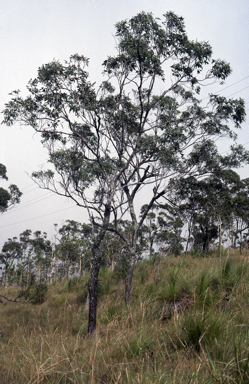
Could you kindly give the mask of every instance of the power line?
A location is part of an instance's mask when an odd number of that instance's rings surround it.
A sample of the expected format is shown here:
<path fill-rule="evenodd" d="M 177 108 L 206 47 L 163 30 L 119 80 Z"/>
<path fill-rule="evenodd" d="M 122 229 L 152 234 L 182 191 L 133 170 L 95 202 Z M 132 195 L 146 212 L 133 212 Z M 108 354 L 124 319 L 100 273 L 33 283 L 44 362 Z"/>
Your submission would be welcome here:
<path fill-rule="evenodd" d="M 29 187 L 34 185 L 34 183 L 31 184 L 27 186 L 22 188 L 22 190 L 29 188 Z"/>
<path fill-rule="evenodd" d="M 232 96 L 244 90 L 249 88 L 249 86 L 246 87 L 241 89 L 235 92 L 234 93 L 227 96 L 224 96 L 227 98 Z M 212 95 L 216 95 L 220 93 L 221 92 L 214 92 L 216 93 L 212 93 Z M 203 97 L 202 101 L 207 99 L 210 97 L 208 96 L 204 98 Z M 249 103 L 249 102 L 244 103 L 247 104 Z"/>
<path fill-rule="evenodd" d="M 35 188 L 32 189 L 32 190 L 25 192 L 25 196 L 26 195 L 29 193 L 35 191 L 33 190 L 38 190 L 40 188 L 37 187 Z M 22 188 L 22 190 L 23 190 L 23 189 Z"/>
<path fill-rule="evenodd" d="M 246 87 L 226 97 L 230 97 L 244 90 L 249 88 L 249 86 Z"/>
<path fill-rule="evenodd" d="M 249 77 L 248 75 L 247 77 L 241 80 L 230 85 L 229 86 L 222 89 L 218 91 L 213 93 L 215 95 L 216 95 L 231 87 L 236 84 Z M 249 86 L 246 87 L 230 95 L 229 95 L 225 97 L 230 97 L 237 93 L 238 93 L 248 88 L 249 88 Z M 205 100 L 209 98 L 209 96 L 206 97 L 201 100 Z"/>
<path fill-rule="evenodd" d="M 0 227 L 0 229 L 19 224 L 33 220 L 40 218 L 42 218 L 56 213 L 71 209 L 75 207 L 76 206 L 71 206 L 73 207 L 70 207 L 55 211 L 48 214 L 43 215 L 32 218 L 18 222 L 10 224 L 3 226 Z M 53 196 L 49 196 L 47 197 L 42 199 L 36 202 L 38 202 L 44 200 Z M 228 152 L 230 151 L 228 149 L 227 151 L 221 152 L 221 154 Z M 248 144 L 249 144 L 249 142 L 247 142 L 242 145 L 244 146 Z M 36 204 L 34 203 L 33 203 L 29 205 Z M 19 208 L 23 208 L 25 207 L 21 207 Z"/>
<path fill-rule="evenodd" d="M 230 149 L 225 151 L 224 151 L 219 154 L 223 154 L 226 153 L 230 151 Z M 245 142 L 247 143 L 242 144 L 240 144 L 244 146 L 248 144 L 249 144 L 249 142 Z"/>
<path fill-rule="evenodd" d="M 44 197 L 40 199 L 40 198 L 40 197 L 35 198 L 26 203 L 21 204 L 18 206 L 12 209 L 11 209 L 5 213 L 5 217 L 8 214 L 15 212 L 20 209 L 22 209 L 34 204 L 35 204 L 41 201 L 48 199 L 48 198 L 56 196 L 57 195 L 53 194 L 51 195 L 51 192 L 50 192 L 44 195 L 48 197 Z M 50 196 L 47 196 L 49 193 Z M 33 203 L 32 201 L 33 201 L 35 201 Z M 36 200 L 38 201 L 36 201 L 33 200 Z M 39 199 L 39 200 L 37 200 L 37 199 Z"/>
<path fill-rule="evenodd" d="M 73 207 L 70 207 L 56 211 L 52 212 L 48 214 L 43 215 L 36 217 L 25 220 L 18 222 L 3 226 L 0 227 L 1 228 L 3 228 L 19 224 L 29 221 L 44 217 L 60 212 L 74 208 L 76 206 L 71 206 Z"/>
<path fill-rule="evenodd" d="M 248 78 L 249 78 L 249 76 L 246 76 L 246 77 L 228 86 L 224 88 L 217 92 L 215 93 L 219 93 L 222 92 L 227 89 L 233 86 L 234 85 L 235 85 L 244 80 Z"/>

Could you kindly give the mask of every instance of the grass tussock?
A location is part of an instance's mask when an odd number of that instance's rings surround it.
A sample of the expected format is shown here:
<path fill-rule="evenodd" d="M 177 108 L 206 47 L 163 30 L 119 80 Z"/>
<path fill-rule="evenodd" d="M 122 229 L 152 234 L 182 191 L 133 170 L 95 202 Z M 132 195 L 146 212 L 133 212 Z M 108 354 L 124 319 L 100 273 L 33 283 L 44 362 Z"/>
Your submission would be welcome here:
<path fill-rule="evenodd" d="M 114 272 L 105 269 L 100 272 L 99 287 L 98 321 L 97 332 L 90 340 L 87 336 L 87 327 L 88 315 L 84 308 L 87 295 L 88 276 L 55 282 L 48 287 L 45 301 L 35 305 L 31 303 L 25 304 L 6 302 L 0 304 L 0 384 L 20 384 L 71 383 L 84 384 L 111 383 L 120 384 L 143 383 L 172 384 L 187 383 L 196 384 L 213 383 L 228 384 L 249 382 L 249 275 L 248 260 L 236 256 L 221 263 L 218 257 L 199 258 L 188 256 L 180 258 L 155 258 L 138 263 L 134 273 L 132 303 L 129 309 L 124 305 L 124 282 L 118 279 Z M 18 287 L 0 288 L 0 294 L 13 298 L 17 295 Z"/>

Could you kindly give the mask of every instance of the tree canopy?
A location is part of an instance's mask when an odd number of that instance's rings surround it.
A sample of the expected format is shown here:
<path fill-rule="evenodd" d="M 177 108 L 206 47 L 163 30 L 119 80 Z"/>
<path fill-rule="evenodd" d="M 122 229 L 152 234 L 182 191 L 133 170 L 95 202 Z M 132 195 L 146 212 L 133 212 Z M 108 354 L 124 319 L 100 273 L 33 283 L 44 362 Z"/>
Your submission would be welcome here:
<path fill-rule="evenodd" d="M 1 187 L 0 188 L 0 212 L 4 212 L 6 211 L 13 206 L 18 203 L 20 203 L 20 198 L 22 194 L 16 185 L 12 184 L 11 184 L 8 189 L 8 190 Z M 3 179 L 8 180 L 7 173 L 7 169 L 5 165 L 1 164 L 0 165 L 0 179 Z"/>

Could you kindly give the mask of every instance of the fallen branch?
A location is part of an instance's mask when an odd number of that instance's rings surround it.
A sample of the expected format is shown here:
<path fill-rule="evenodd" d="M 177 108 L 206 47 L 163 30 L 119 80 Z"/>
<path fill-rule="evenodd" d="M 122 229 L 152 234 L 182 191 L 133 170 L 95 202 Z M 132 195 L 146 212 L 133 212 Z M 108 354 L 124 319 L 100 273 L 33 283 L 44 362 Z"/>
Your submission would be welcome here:
<path fill-rule="evenodd" d="M 4 298 L 5 299 L 10 302 L 23 303 L 27 303 L 31 300 L 26 301 L 22 300 L 17 300 L 19 296 L 13 300 L 14 299 L 9 299 L 9 298 L 3 295 L 0 295 L 0 297 Z M 3 302 L 0 298 L 0 303 L 4 303 Z"/>

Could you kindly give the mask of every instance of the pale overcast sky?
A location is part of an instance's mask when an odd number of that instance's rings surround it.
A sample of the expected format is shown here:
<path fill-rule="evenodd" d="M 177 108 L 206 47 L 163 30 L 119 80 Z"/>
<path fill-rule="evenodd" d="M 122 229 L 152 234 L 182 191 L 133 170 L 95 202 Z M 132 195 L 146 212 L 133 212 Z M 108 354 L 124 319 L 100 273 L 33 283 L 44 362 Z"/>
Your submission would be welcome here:
<path fill-rule="evenodd" d="M 224 85 L 215 85 L 209 92 L 223 90 L 221 94 L 225 96 L 243 97 L 246 101 L 249 110 L 249 32 L 248 28 L 249 12 L 249 0 L 243 0 L 67 0 L 0 0 L 0 86 L 0 100 L 1 112 L 9 98 L 8 94 L 15 89 L 19 89 L 23 92 L 29 79 L 35 77 L 39 66 L 55 59 L 62 61 L 67 60 L 71 54 L 78 53 L 90 58 L 89 72 L 93 81 L 101 82 L 102 63 L 107 55 L 114 54 L 114 23 L 133 16 L 141 11 L 152 12 L 156 17 L 160 17 L 168 11 L 173 11 L 184 18 L 189 37 L 193 39 L 209 41 L 213 48 L 214 58 L 221 58 L 231 63 L 233 72 Z M 82 209 L 73 206 L 71 202 L 46 191 L 39 190 L 26 173 L 30 174 L 46 163 L 46 152 L 42 147 L 36 134 L 29 128 L 16 126 L 9 128 L 2 125 L 0 129 L 0 162 L 7 166 L 9 182 L 1 181 L 1 186 L 6 187 L 11 183 L 16 183 L 23 192 L 22 203 L 12 210 L 0 216 L 0 246 L 10 237 L 17 236 L 26 229 L 47 231 L 51 240 L 53 233 L 53 224 L 57 222 L 60 227 L 67 218 L 79 221 L 87 221 L 87 217 Z M 249 150 L 248 122 L 245 122 L 239 134 L 238 142 L 243 143 Z M 244 177 L 249 177 L 248 166 L 239 172 Z"/>

